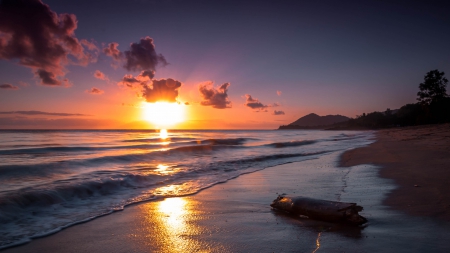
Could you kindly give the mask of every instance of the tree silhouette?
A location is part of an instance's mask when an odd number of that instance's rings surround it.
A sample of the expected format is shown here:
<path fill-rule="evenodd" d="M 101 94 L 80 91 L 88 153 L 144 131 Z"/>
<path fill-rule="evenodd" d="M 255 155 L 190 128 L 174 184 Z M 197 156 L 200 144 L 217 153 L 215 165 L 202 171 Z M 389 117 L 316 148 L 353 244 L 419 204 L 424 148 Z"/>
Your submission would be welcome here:
<path fill-rule="evenodd" d="M 417 94 L 418 96 L 417 100 L 422 104 L 429 105 L 431 102 L 440 100 L 448 96 L 446 92 L 446 86 L 448 82 L 447 78 L 444 77 L 445 72 L 440 72 L 436 69 L 428 72 L 424 78 L 424 82 L 419 85 L 420 90 Z"/>

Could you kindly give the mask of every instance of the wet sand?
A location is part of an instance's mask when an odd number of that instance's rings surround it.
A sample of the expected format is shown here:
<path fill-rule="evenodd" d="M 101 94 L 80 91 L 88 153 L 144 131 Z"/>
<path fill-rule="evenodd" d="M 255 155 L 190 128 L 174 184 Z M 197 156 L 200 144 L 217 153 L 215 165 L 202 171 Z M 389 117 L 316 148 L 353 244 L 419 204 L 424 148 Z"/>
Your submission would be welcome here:
<path fill-rule="evenodd" d="M 443 124 L 439 125 L 432 125 L 384 130 L 377 132 L 377 141 L 367 147 L 351 150 L 343 154 L 340 166 L 353 166 L 359 164 L 374 164 L 381 165 L 380 176 L 384 178 L 393 179 L 398 186 L 386 199 L 383 203 L 397 210 L 416 216 L 425 216 L 450 221 L 450 124 Z"/>
<path fill-rule="evenodd" d="M 384 175 L 389 168 L 396 169 L 396 164 L 402 164 L 401 145 L 391 152 L 390 146 L 396 145 L 390 136 L 394 134 L 404 136 L 407 146 L 411 146 L 408 135 L 399 134 L 394 130 L 388 130 L 394 132 L 382 132 L 378 135 L 379 141 L 369 147 L 346 152 L 338 151 L 316 159 L 273 167 L 239 177 L 222 184 L 215 185 L 194 195 L 147 202 L 129 206 L 122 211 L 71 227 L 53 235 L 36 239 L 27 244 L 4 250 L 4 252 L 182 252 L 450 252 L 450 223 L 440 221 L 440 215 L 428 216 L 410 216 L 399 206 L 385 206 L 394 195 L 403 188 L 401 180 L 398 190 L 393 180 Z M 349 202 L 355 202 L 364 207 L 361 214 L 370 220 L 366 226 L 357 227 L 298 218 L 271 209 L 269 203 L 282 193 Z M 370 156 L 374 147 L 381 143 L 390 147 L 378 149 L 385 156 L 381 162 Z M 428 184 L 421 181 L 413 182 L 422 186 L 407 188 L 414 191 L 427 190 Z M 383 169 L 366 163 L 387 165 Z M 436 156 L 426 156 L 418 161 L 426 161 Z M 346 167 L 339 166 L 341 154 Z M 427 131 L 433 135 L 435 130 L 430 129 L 417 132 Z M 379 177 L 380 170 L 384 178 Z M 410 147 L 402 147 L 406 150 Z"/>

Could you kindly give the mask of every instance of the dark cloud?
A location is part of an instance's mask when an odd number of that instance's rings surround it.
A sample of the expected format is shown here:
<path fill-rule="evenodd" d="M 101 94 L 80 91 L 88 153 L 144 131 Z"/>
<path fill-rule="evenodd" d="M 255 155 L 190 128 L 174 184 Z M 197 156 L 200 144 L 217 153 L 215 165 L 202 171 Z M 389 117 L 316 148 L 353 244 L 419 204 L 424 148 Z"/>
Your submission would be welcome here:
<path fill-rule="evenodd" d="M 155 46 L 152 38 L 147 36 L 136 43 L 131 43 L 130 49 L 122 53 L 117 49 L 118 43 L 110 43 L 108 47 L 104 49 L 104 53 L 112 57 L 117 61 L 124 61 L 124 68 L 130 71 L 140 71 L 140 74 L 136 76 L 130 74 L 126 74 L 118 84 L 125 87 L 141 91 L 140 96 L 144 98 L 148 102 L 156 102 L 160 101 L 171 102 L 177 102 L 178 90 L 182 84 L 181 82 L 170 78 L 167 79 L 153 80 L 155 74 L 156 66 L 160 65 L 164 66 L 168 64 L 164 56 L 156 53 Z"/>
<path fill-rule="evenodd" d="M 0 114 L 15 114 L 30 115 L 32 116 L 37 115 L 41 115 L 58 116 L 89 116 L 91 115 L 81 114 L 63 113 L 54 113 L 39 111 L 0 111 Z"/>
<path fill-rule="evenodd" d="M 256 99 L 252 98 L 252 96 L 248 94 L 245 95 L 246 99 L 246 103 L 244 105 L 251 108 L 251 109 L 255 109 L 261 111 L 266 111 L 266 109 L 270 106 L 262 104 L 258 99 Z"/>
<path fill-rule="evenodd" d="M 231 101 L 229 101 L 227 92 L 230 85 L 229 83 L 225 83 L 218 87 L 219 88 L 214 88 L 213 83 L 214 82 L 207 82 L 199 85 L 199 90 L 200 94 L 202 97 L 201 105 L 208 106 L 212 106 L 213 108 L 220 109 L 231 108 L 232 106 Z"/>
<path fill-rule="evenodd" d="M 280 111 L 274 110 L 272 114 L 273 115 L 285 115 L 284 111 Z"/>
<path fill-rule="evenodd" d="M 136 89 L 141 89 L 148 86 L 149 85 L 154 74 L 154 72 L 152 71 L 142 71 L 139 75 L 134 77 L 134 76 L 130 74 L 126 74 L 118 84 L 125 87 Z"/>
<path fill-rule="evenodd" d="M 143 90 L 142 95 L 146 100 L 148 102 L 156 102 L 160 101 L 169 102 L 176 102 L 176 98 L 178 97 L 178 88 L 181 88 L 182 83 L 174 79 L 168 78 L 169 79 L 152 80 L 152 87 L 145 85 L 143 86 Z"/>
<path fill-rule="evenodd" d="M 155 75 L 155 71 L 151 70 L 144 70 L 146 71 L 142 71 L 140 75 L 143 77 L 146 77 L 150 79 L 153 79 Z"/>
<path fill-rule="evenodd" d="M 131 43 L 130 50 L 124 52 L 125 60 L 124 68 L 130 71 L 142 71 L 148 70 L 155 71 L 157 65 L 165 66 L 168 64 L 166 60 L 163 55 L 156 53 L 155 46 L 153 42 L 153 39 L 147 36 L 147 37 L 143 38 L 137 43 Z"/>
<path fill-rule="evenodd" d="M 156 102 L 160 101 L 169 102 L 176 102 L 178 95 L 178 90 L 182 84 L 181 82 L 170 78 L 166 79 L 154 80 L 150 79 L 154 77 L 154 71 L 143 71 L 137 76 L 129 75 L 125 75 L 119 83 L 119 85 L 136 90 L 140 90 L 142 97 L 146 99 L 147 102 Z"/>
<path fill-rule="evenodd" d="M 247 94 L 245 95 L 246 101 L 244 105 L 250 108 L 255 110 L 255 112 L 268 112 L 268 108 L 271 107 L 277 107 L 281 105 L 278 103 L 269 104 L 269 105 L 264 104 L 257 99 L 258 98 L 254 98 L 249 94 Z M 285 114 L 281 111 L 274 111 L 274 113 L 276 112 Z M 280 114 L 274 114 L 277 115 L 282 115 Z"/>
<path fill-rule="evenodd" d="M 41 69 L 37 69 L 36 73 L 41 80 L 41 84 L 51 86 L 67 86 L 65 87 L 71 86 L 71 85 L 66 77 L 62 80 L 57 79 L 54 73 L 53 72 L 49 72 Z"/>
<path fill-rule="evenodd" d="M 66 71 L 64 66 L 68 64 L 73 64 L 86 65 L 91 61 L 92 55 L 85 52 L 81 42 L 75 36 L 74 32 L 77 28 L 77 20 L 75 15 L 66 13 L 58 14 L 52 11 L 49 6 L 43 3 L 39 0 L 2 0 L 0 3 L 0 59 L 11 60 L 19 60 L 19 64 L 31 68 L 44 85 L 59 86 L 67 86 L 68 81 L 63 79 Z"/>
<path fill-rule="evenodd" d="M 115 42 L 112 42 L 111 44 L 110 42 L 106 48 L 103 48 L 103 52 L 108 56 L 112 57 L 114 60 L 119 61 L 123 58 L 123 53 L 117 48 L 119 44 Z"/>
<path fill-rule="evenodd" d="M 91 88 L 90 90 L 86 90 L 86 93 L 96 95 L 100 95 L 104 93 L 104 91 L 95 87 Z"/>
<path fill-rule="evenodd" d="M 0 84 L 0 89 L 7 89 L 16 90 L 20 88 L 11 84 Z"/>

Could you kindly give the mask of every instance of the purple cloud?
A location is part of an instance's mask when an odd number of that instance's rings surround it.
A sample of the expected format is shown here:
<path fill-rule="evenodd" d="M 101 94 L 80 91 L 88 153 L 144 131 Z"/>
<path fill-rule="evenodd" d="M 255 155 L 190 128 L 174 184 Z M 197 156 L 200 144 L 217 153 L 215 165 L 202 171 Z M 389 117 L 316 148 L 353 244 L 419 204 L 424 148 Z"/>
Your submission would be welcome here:
<path fill-rule="evenodd" d="M 130 50 L 124 51 L 125 61 L 124 68 L 130 71 L 137 71 L 148 70 L 155 71 L 157 65 L 165 66 L 168 64 L 166 60 L 163 55 L 156 53 L 155 46 L 153 42 L 153 39 L 147 36 L 147 37 L 143 38 L 137 43 L 131 43 Z"/>
<path fill-rule="evenodd" d="M 98 70 L 97 69 L 94 73 L 94 77 L 101 80 L 109 81 L 109 78 L 102 72 Z"/>
<path fill-rule="evenodd" d="M 253 97 L 247 93 L 245 96 L 246 97 L 246 101 L 244 105 L 251 108 L 252 109 L 258 110 L 259 111 L 263 111 L 265 110 L 270 106 L 262 104 L 258 99 L 251 98 Z"/>
<path fill-rule="evenodd" d="M 64 80 L 65 71 L 65 65 L 70 64 L 87 65 L 92 59 L 92 55 L 85 52 L 81 42 L 75 36 L 74 32 L 77 28 L 77 20 L 75 15 L 66 13 L 58 14 L 52 11 L 49 6 L 45 4 L 40 0 L 1 0 L 0 5 L 0 59 L 9 60 L 17 60 L 20 65 L 31 68 L 38 78 L 41 78 L 41 85 L 60 86 L 68 86 L 68 80 Z M 68 58 L 69 55 L 73 56 L 75 59 Z"/>
<path fill-rule="evenodd" d="M 89 116 L 91 115 L 82 114 L 64 113 L 55 113 L 39 111 L 0 111 L 0 114 L 15 114 L 30 115 L 32 116 L 37 115 L 41 115 L 58 116 Z"/>
<path fill-rule="evenodd" d="M 279 110 L 281 111 L 274 110 L 272 114 L 273 115 L 285 115 L 284 111 Z"/>
<path fill-rule="evenodd" d="M 142 95 L 146 100 L 148 102 L 156 102 L 160 101 L 169 102 L 176 102 L 176 98 L 178 97 L 178 88 L 181 88 L 182 83 L 174 79 L 168 78 L 169 79 L 152 80 L 152 86 L 144 85 Z"/>
<path fill-rule="evenodd" d="M 84 91 L 89 94 L 98 95 L 100 95 L 104 93 L 104 91 L 95 87 L 94 87 L 89 90 Z"/>
<path fill-rule="evenodd" d="M 123 57 L 123 53 L 117 48 L 119 44 L 115 42 L 112 42 L 111 44 L 110 42 L 106 48 L 103 48 L 103 53 L 104 53 L 108 56 L 112 57 L 115 61 L 121 61 L 122 57 Z"/>
<path fill-rule="evenodd" d="M 213 108 L 220 109 L 231 108 L 232 106 L 231 101 L 229 101 L 228 94 L 227 95 L 228 88 L 230 85 L 230 83 L 225 83 L 218 87 L 219 88 L 214 88 L 213 83 L 214 82 L 207 82 L 199 85 L 199 89 L 200 95 L 201 95 L 203 100 L 199 103 L 204 106 L 212 106 Z"/>
<path fill-rule="evenodd" d="M 0 84 L 0 89 L 5 89 L 16 90 L 20 88 L 11 84 Z"/>

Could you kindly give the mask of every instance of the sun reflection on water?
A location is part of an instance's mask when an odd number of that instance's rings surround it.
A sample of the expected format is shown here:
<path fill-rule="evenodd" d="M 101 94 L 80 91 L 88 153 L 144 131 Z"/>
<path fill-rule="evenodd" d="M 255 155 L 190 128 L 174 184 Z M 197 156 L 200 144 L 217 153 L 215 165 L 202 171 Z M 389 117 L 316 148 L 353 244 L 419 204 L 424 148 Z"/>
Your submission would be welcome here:
<path fill-rule="evenodd" d="M 161 252 L 212 252 L 223 251 L 221 245 L 213 245 L 200 239 L 202 235 L 210 233 L 207 228 L 203 228 L 197 225 L 197 221 L 203 217 L 200 210 L 196 207 L 196 203 L 188 198 L 180 197 L 167 198 L 162 201 L 151 203 L 147 205 L 141 205 L 146 215 L 146 223 L 144 227 L 147 231 L 147 239 L 151 247 L 150 251 Z"/>
<path fill-rule="evenodd" d="M 165 129 L 161 129 L 159 133 L 160 134 L 160 138 L 163 139 L 167 139 L 168 137 L 168 131 Z"/>

